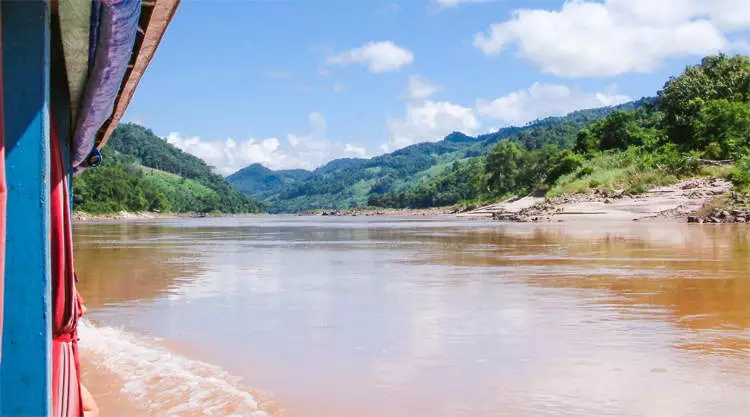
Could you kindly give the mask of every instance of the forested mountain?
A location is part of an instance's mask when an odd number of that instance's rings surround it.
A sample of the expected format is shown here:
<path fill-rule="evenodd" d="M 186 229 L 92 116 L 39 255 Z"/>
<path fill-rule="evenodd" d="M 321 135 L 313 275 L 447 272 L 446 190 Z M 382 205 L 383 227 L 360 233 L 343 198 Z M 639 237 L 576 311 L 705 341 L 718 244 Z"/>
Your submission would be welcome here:
<path fill-rule="evenodd" d="M 265 198 L 271 195 L 277 190 L 283 187 L 295 184 L 308 179 L 314 174 L 312 172 L 302 169 L 274 171 L 258 163 L 254 163 L 230 175 L 227 180 L 239 190 L 244 193 L 259 198 Z"/>
<path fill-rule="evenodd" d="M 552 117 L 532 122 L 522 127 L 508 127 L 493 133 L 472 137 L 459 132 L 452 133 L 441 141 L 421 143 L 370 159 L 354 159 L 350 158 L 335 160 L 313 171 L 307 176 L 297 173 L 290 179 L 290 171 L 273 171 L 260 168 L 255 164 L 241 170 L 228 177 L 228 181 L 249 195 L 267 201 L 270 212 L 294 212 L 311 209 L 339 209 L 367 205 L 369 200 L 376 203 L 378 196 L 403 192 L 430 182 L 435 177 L 448 175 L 450 170 L 457 169 L 455 163 L 484 155 L 500 141 L 510 139 L 523 143 L 531 149 L 536 149 L 548 144 L 553 144 L 562 148 L 573 146 L 577 132 L 589 123 L 598 120 L 616 110 L 627 111 L 654 99 L 645 99 L 640 101 L 613 107 L 577 111 L 563 117 Z"/>
<path fill-rule="evenodd" d="M 215 211 L 226 213 L 248 213 L 264 211 L 264 204 L 245 195 L 231 185 L 221 176 L 212 172 L 212 168 L 199 158 L 181 151 L 147 129 L 134 124 L 121 124 L 114 132 L 103 152 L 105 156 L 100 167 L 88 170 L 74 177 L 74 205 L 76 209 L 93 213 L 117 212 L 121 210 L 134 211 L 209 212 Z"/>
<path fill-rule="evenodd" d="M 738 192 L 750 191 L 750 58 L 743 56 L 718 55 L 704 58 L 700 65 L 689 66 L 680 76 L 669 79 L 655 100 L 648 100 L 633 108 L 619 109 L 596 121 L 548 125 L 521 132 L 497 144 L 484 156 L 457 162 L 435 177 L 413 188 L 400 192 L 371 196 L 368 202 L 373 206 L 418 208 L 452 204 L 469 200 L 495 200 L 508 196 L 544 190 L 550 196 L 565 193 L 585 192 L 592 189 L 609 190 L 624 190 L 631 194 L 639 194 L 652 187 L 672 183 L 680 178 L 703 174 L 718 175 L 702 164 L 707 160 L 737 161 L 728 176 L 736 184 Z"/>

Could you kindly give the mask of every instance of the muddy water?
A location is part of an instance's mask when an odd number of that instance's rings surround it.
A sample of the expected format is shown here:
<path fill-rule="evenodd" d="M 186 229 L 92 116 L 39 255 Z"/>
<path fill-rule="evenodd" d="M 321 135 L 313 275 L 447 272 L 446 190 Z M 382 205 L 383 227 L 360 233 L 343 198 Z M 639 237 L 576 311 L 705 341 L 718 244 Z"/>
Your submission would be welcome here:
<path fill-rule="evenodd" d="M 78 224 L 75 231 L 81 291 L 90 310 L 80 333 L 87 381 L 107 415 L 280 415 L 297 417 L 572 416 L 746 416 L 750 406 L 750 226 L 576 222 L 550 225 L 526 225 L 440 219 L 267 217 L 240 219 L 208 219 L 110 224 Z"/>

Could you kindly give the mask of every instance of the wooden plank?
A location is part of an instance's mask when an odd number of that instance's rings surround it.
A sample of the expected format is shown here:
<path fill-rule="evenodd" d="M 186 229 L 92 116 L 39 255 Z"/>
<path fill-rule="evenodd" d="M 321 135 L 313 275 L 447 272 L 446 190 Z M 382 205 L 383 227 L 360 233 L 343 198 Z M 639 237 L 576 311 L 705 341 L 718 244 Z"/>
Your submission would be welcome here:
<path fill-rule="evenodd" d="M 43 0 L 1 1 L 2 58 L 4 83 L 6 166 L 8 192 L 5 285 L 4 323 L 0 372 L 1 416 L 50 416 L 51 388 L 51 340 L 49 202 L 49 115 L 50 3 Z"/>

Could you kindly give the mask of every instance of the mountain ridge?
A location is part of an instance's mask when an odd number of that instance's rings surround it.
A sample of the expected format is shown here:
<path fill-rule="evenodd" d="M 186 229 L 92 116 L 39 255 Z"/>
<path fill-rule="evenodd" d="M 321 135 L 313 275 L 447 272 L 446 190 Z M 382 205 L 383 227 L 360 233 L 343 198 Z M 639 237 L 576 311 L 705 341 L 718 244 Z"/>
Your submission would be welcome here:
<path fill-rule="evenodd" d="M 345 158 L 333 160 L 312 171 L 306 171 L 312 175 L 301 180 L 282 181 L 273 187 L 264 187 L 259 184 L 275 183 L 272 177 L 285 175 L 289 170 L 274 171 L 265 167 L 268 171 L 253 170 L 245 171 L 247 167 L 228 176 L 227 181 L 248 195 L 267 201 L 270 212 L 294 212 L 313 209 L 342 209 L 366 205 L 370 196 L 375 195 L 404 191 L 430 179 L 449 167 L 452 162 L 482 156 L 500 141 L 516 136 L 532 150 L 542 146 L 545 139 L 536 137 L 534 131 L 567 124 L 575 125 L 576 130 L 586 124 L 600 119 L 617 110 L 626 111 L 656 99 L 648 97 L 620 105 L 574 111 L 564 116 L 549 117 L 530 122 L 523 126 L 510 126 L 491 133 L 471 137 L 461 132 L 453 132 L 440 141 L 419 143 L 368 159 L 356 158 Z M 571 146 L 574 139 L 567 135 L 556 144 L 562 148 Z"/>

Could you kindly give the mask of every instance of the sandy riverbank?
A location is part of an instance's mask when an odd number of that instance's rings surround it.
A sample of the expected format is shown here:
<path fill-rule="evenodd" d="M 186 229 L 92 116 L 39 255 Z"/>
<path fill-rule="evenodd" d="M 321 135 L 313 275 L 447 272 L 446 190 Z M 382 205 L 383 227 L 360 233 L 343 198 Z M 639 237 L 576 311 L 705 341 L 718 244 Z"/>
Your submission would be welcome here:
<path fill-rule="evenodd" d="M 102 221 L 106 221 L 115 220 L 119 221 L 140 220 L 171 219 L 199 218 L 214 217 L 227 217 L 252 216 L 265 215 L 263 214 L 208 214 L 186 213 L 166 213 L 144 212 L 133 212 L 121 211 L 117 213 L 94 214 L 78 211 L 73 212 L 73 220 L 77 222 Z"/>
<path fill-rule="evenodd" d="M 711 219 L 704 221 L 715 223 L 734 222 L 745 223 L 750 215 L 750 208 L 729 211 L 720 209 L 717 214 L 713 208 L 717 199 L 726 199 L 732 187 L 732 183 L 723 179 L 709 178 L 701 178 L 681 181 L 672 185 L 653 189 L 641 195 L 631 195 L 623 191 L 602 192 L 598 191 L 582 194 L 569 195 L 550 198 L 532 197 L 515 198 L 460 214 L 459 216 L 492 218 L 498 220 L 520 222 L 539 222 L 581 220 L 631 221 L 650 220 L 672 220 L 702 222 L 704 218 Z"/>
<path fill-rule="evenodd" d="M 121 211 L 117 213 L 95 214 L 79 211 L 74 211 L 73 216 L 73 221 L 89 221 L 112 220 L 131 220 L 154 219 L 167 219 L 176 218 L 199 217 L 198 215 L 179 214 L 169 213 L 137 212 L 131 212 Z"/>

